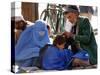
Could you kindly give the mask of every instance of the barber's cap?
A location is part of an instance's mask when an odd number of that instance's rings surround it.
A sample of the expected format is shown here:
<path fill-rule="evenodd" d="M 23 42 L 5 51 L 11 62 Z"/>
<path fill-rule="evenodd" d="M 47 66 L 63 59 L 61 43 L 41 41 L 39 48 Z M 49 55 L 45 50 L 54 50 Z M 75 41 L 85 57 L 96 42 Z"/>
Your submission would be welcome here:
<path fill-rule="evenodd" d="M 69 12 L 75 12 L 79 13 L 78 7 L 74 5 L 69 5 L 65 7 L 64 10 L 64 14 L 68 13 Z"/>

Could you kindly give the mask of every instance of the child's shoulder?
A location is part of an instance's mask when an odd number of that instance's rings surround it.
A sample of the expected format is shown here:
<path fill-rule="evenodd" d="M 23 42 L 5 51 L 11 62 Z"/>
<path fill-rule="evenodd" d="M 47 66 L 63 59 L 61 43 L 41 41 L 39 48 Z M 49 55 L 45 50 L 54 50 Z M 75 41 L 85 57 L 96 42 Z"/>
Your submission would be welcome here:
<path fill-rule="evenodd" d="M 69 55 L 73 55 L 73 52 L 69 49 L 64 49 L 65 53 L 67 53 Z"/>

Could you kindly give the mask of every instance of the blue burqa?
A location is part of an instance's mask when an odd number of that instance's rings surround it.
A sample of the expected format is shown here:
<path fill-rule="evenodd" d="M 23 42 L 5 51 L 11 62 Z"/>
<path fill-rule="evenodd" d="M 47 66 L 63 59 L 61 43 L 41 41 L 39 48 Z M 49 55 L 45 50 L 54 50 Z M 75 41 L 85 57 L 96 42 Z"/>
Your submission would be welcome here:
<path fill-rule="evenodd" d="M 29 27 L 24 30 L 20 36 L 20 37 L 15 47 L 15 61 L 22 61 L 27 60 L 33 57 L 38 57 L 39 55 L 40 48 L 44 46 L 45 44 L 50 43 L 49 39 L 48 32 L 46 25 L 47 24 L 43 21 L 39 20 L 37 20 L 34 25 Z"/>

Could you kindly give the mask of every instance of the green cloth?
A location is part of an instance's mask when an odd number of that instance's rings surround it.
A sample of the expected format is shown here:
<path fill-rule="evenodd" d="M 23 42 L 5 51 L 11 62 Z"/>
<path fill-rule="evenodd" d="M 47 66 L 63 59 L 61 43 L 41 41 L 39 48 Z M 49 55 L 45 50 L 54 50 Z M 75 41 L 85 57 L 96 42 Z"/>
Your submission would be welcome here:
<path fill-rule="evenodd" d="M 80 16 L 77 22 L 77 27 L 76 31 L 75 40 L 80 41 L 80 46 L 88 51 L 88 52 L 90 56 L 90 63 L 93 64 L 97 64 L 97 45 L 93 31 L 93 30 L 89 21 L 87 18 L 82 18 Z"/>

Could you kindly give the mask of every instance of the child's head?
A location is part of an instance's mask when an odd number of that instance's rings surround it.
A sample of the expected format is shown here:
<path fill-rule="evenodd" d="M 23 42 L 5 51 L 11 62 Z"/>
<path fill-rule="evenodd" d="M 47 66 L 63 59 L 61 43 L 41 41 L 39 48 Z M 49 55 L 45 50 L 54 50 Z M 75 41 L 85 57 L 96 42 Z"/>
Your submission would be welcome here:
<path fill-rule="evenodd" d="M 80 48 L 80 42 L 79 41 L 75 41 L 71 44 L 74 46 L 78 49 Z"/>
<path fill-rule="evenodd" d="M 57 35 L 54 40 L 53 42 L 53 46 L 54 45 L 59 48 L 62 49 L 63 49 L 66 41 L 64 36 L 60 35 Z"/>
<path fill-rule="evenodd" d="M 80 44 L 80 42 L 78 41 L 74 41 L 72 44 L 71 48 L 73 53 L 75 54 L 76 53 L 81 49 Z"/>

